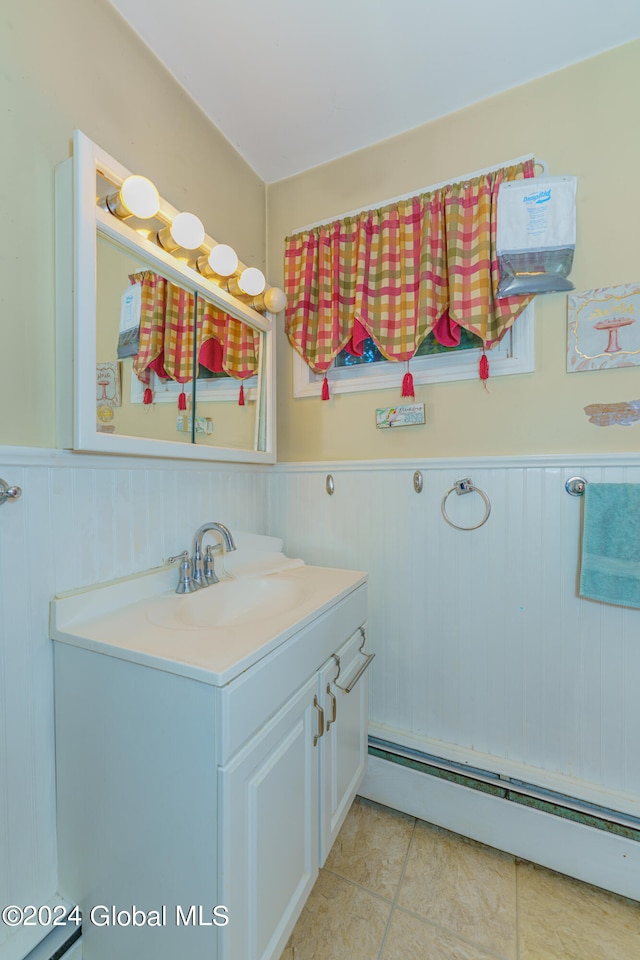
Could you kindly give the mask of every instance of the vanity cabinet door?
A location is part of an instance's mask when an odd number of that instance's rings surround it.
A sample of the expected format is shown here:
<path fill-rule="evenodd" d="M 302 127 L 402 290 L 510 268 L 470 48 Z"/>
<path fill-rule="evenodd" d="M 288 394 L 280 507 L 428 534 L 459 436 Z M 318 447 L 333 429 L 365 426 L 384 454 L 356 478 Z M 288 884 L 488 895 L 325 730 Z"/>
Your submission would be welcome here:
<path fill-rule="evenodd" d="M 318 817 L 319 725 L 322 715 L 317 703 L 318 678 L 316 673 L 219 773 L 219 792 L 221 812 L 220 863 L 221 901 L 229 910 L 229 923 L 220 936 L 222 960 L 278 960 L 318 873 Z"/>
<path fill-rule="evenodd" d="M 320 850 L 320 867 L 324 863 L 332 846 L 365 774 L 367 758 L 368 696 L 368 671 L 364 671 L 347 694 L 342 688 L 348 687 L 365 662 L 366 655 L 360 651 L 364 637 L 360 629 L 337 651 L 340 660 L 339 687 L 334 683 L 338 669 L 336 661 L 332 656 L 320 673 L 321 692 L 325 713 L 325 733 L 322 743 Z"/>

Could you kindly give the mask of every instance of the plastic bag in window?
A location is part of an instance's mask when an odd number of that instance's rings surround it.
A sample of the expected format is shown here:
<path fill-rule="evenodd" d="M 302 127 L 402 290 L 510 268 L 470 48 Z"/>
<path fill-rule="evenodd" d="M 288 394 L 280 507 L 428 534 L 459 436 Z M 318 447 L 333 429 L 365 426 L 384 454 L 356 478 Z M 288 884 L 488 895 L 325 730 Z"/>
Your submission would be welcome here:
<path fill-rule="evenodd" d="M 573 176 L 558 176 L 503 182 L 500 186 L 498 196 L 497 251 L 500 278 L 497 298 L 522 295 L 574 290 L 574 285 L 566 278 L 572 269 L 576 237 L 575 206 L 577 179 Z"/>
<path fill-rule="evenodd" d="M 141 287 L 139 282 L 129 286 L 121 295 L 121 305 L 120 324 L 117 351 L 118 359 L 137 355 L 140 348 Z"/>

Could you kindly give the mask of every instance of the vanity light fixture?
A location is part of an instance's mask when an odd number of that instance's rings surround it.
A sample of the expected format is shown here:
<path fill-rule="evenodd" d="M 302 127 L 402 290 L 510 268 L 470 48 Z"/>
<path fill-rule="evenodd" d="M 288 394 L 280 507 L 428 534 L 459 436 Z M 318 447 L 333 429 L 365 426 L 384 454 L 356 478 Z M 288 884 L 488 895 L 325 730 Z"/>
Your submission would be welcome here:
<path fill-rule="evenodd" d="M 99 206 L 119 219 L 124 220 L 134 217 L 140 220 L 149 220 L 157 216 L 166 225 L 152 230 L 139 226 L 134 229 L 146 239 L 158 243 L 165 251 L 180 256 L 180 250 L 196 251 L 196 263 L 191 262 L 204 277 L 211 279 L 234 296 L 238 297 L 260 312 L 267 311 L 275 314 L 280 312 L 286 307 L 286 297 L 284 291 L 276 287 L 266 288 L 266 279 L 261 270 L 241 264 L 235 250 L 229 245 L 216 242 L 206 235 L 204 226 L 198 217 L 188 212 L 179 213 L 164 205 L 154 184 L 147 178 L 141 175 L 129 175 L 122 182 L 120 188 L 97 201 Z"/>
<path fill-rule="evenodd" d="M 286 305 L 286 297 L 285 293 L 282 289 L 275 287 L 270 287 L 253 299 L 253 307 L 260 312 L 264 310 L 276 314 L 282 311 Z"/>
<path fill-rule="evenodd" d="M 193 214 L 184 212 L 177 214 L 170 225 L 161 229 L 158 234 L 158 243 L 168 252 L 173 252 L 180 248 L 188 250 L 196 250 L 203 244 L 205 237 L 205 229 L 199 218 Z"/>
<path fill-rule="evenodd" d="M 264 291 L 266 284 L 266 280 L 264 274 L 257 268 L 249 267 L 242 271 L 238 279 L 238 285 L 242 293 L 251 296 L 256 296 L 260 294 Z"/>
<path fill-rule="evenodd" d="M 212 250 L 209 259 L 209 263 L 217 275 L 224 277 L 230 277 L 238 270 L 238 257 L 233 248 L 226 244 L 218 244 Z"/>
<path fill-rule="evenodd" d="M 255 297 L 259 295 L 264 291 L 266 284 L 266 280 L 263 273 L 257 268 L 250 267 L 242 270 L 239 276 L 233 276 L 228 280 L 227 287 L 228 291 L 235 296 L 242 296 Z"/>
<path fill-rule="evenodd" d="M 197 261 L 197 268 L 200 273 L 207 277 L 220 277 L 227 278 L 233 275 L 238 269 L 238 257 L 233 248 L 225 244 L 216 244 L 207 256 L 200 257 Z"/>
<path fill-rule="evenodd" d="M 275 287 L 266 288 L 266 281 L 261 271 L 256 268 L 246 268 L 237 276 L 233 276 L 223 285 L 232 295 L 241 297 L 248 301 L 253 308 L 259 312 L 266 311 L 276 314 L 284 310 L 286 303 L 286 294 L 282 289 Z"/>
<path fill-rule="evenodd" d="M 131 175 L 124 180 L 119 190 L 107 196 L 101 205 L 119 219 L 126 219 L 133 216 L 143 219 L 149 219 L 155 216 L 160 208 L 160 199 L 158 191 L 154 184 L 146 177 L 139 175 Z"/>

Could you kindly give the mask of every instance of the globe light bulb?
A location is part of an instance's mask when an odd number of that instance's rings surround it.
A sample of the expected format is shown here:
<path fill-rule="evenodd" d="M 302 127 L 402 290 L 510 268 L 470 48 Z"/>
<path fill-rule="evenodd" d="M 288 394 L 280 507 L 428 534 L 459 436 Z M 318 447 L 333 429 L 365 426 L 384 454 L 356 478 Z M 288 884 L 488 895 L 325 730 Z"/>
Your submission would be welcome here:
<path fill-rule="evenodd" d="M 286 307 L 286 297 L 285 293 L 282 289 L 275 287 L 271 287 L 263 293 L 263 301 L 266 310 L 272 313 L 279 313 Z"/>
<path fill-rule="evenodd" d="M 205 231 L 203 224 L 198 217 L 190 213 L 179 213 L 174 219 L 170 228 L 170 233 L 173 240 L 178 247 L 189 250 L 194 250 L 201 246 L 204 241 Z"/>
<path fill-rule="evenodd" d="M 131 214 L 141 219 L 149 219 L 157 214 L 160 206 L 160 200 L 157 188 L 150 180 L 143 176 L 133 175 L 126 178 L 123 183 L 120 192 L 121 201 Z"/>
<path fill-rule="evenodd" d="M 236 272 L 238 265 L 238 257 L 233 248 L 225 244 L 217 244 L 211 251 L 208 260 L 209 265 L 216 275 L 223 277 L 230 277 Z"/>
<path fill-rule="evenodd" d="M 240 275 L 238 279 L 238 286 L 241 292 L 250 296 L 256 296 L 260 294 L 264 291 L 266 285 L 266 281 L 262 272 L 256 268 L 246 268 Z"/>
<path fill-rule="evenodd" d="M 126 219 L 133 216 L 143 219 L 148 219 L 153 217 L 157 214 L 160 207 L 160 199 L 156 186 L 147 178 L 140 175 L 131 175 L 125 179 L 117 192 L 107 196 L 105 200 L 100 202 L 103 207 L 120 219 Z"/>

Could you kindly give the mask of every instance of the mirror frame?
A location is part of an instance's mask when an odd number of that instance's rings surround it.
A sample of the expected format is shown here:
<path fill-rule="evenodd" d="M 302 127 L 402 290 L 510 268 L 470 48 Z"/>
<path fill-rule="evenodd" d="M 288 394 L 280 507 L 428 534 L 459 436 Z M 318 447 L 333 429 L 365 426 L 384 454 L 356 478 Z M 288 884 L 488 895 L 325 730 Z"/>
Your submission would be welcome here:
<path fill-rule="evenodd" d="M 101 174 L 118 187 L 131 172 L 77 129 L 73 139 L 73 156 L 56 168 L 56 347 L 57 363 L 56 396 L 58 445 L 83 452 L 230 462 L 271 464 L 276 462 L 275 384 L 275 315 L 268 313 L 262 315 L 156 245 L 98 206 L 96 200 L 96 175 Z M 264 353 L 260 374 L 265 377 L 264 409 L 256 411 L 255 437 L 260 436 L 259 417 L 265 416 L 265 450 L 241 449 L 100 433 L 96 428 L 95 370 L 96 364 L 97 234 L 116 241 L 160 269 L 168 279 L 194 290 L 225 310 L 262 332 Z M 172 217 L 179 212 L 162 198 L 162 210 Z"/>

